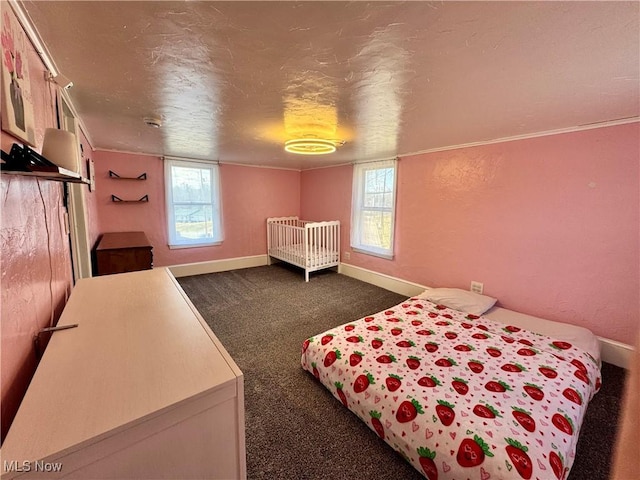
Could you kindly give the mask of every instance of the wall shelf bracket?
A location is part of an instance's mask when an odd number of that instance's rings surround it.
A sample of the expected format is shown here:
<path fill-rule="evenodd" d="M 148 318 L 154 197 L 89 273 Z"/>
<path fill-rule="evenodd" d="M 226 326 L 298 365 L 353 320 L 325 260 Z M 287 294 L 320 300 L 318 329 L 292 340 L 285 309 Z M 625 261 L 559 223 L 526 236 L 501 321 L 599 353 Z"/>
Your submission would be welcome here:
<path fill-rule="evenodd" d="M 109 170 L 109 177 L 114 179 L 123 180 L 147 180 L 147 173 L 145 172 L 136 177 L 124 177 L 119 175 L 115 172 L 111 170 Z"/>
<path fill-rule="evenodd" d="M 111 197 L 112 202 L 117 203 L 145 203 L 149 201 L 148 195 L 144 195 L 144 196 L 137 200 L 124 200 L 117 196 L 112 194 Z"/>

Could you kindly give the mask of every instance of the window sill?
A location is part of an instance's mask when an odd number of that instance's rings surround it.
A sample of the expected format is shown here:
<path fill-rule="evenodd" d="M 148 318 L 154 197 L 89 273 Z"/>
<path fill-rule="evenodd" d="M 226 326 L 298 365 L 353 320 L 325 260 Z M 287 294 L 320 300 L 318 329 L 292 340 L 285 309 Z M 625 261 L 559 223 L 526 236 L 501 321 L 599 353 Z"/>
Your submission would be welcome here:
<path fill-rule="evenodd" d="M 195 244 L 173 245 L 168 245 L 169 249 L 173 250 L 177 249 L 198 248 L 214 246 L 220 245 L 224 242 L 221 241 L 217 242 L 203 243 Z"/>
<path fill-rule="evenodd" d="M 361 248 L 353 247 L 352 245 L 352 250 L 355 252 L 381 258 L 388 260 L 393 260 L 395 255 L 391 254 L 386 254 L 363 249 Z"/>

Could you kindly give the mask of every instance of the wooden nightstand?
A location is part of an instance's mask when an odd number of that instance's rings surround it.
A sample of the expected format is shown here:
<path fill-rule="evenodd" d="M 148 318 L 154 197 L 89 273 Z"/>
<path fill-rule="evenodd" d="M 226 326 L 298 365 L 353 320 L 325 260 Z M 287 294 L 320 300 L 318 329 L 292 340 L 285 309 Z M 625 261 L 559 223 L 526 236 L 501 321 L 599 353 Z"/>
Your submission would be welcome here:
<path fill-rule="evenodd" d="M 97 271 L 97 275 L 103 275 L 143 270 L 151 269 L 153 265 L 153 247 L 143 232 L 111 232 L 109 233 L 104 233 L 96 248 Z"/>

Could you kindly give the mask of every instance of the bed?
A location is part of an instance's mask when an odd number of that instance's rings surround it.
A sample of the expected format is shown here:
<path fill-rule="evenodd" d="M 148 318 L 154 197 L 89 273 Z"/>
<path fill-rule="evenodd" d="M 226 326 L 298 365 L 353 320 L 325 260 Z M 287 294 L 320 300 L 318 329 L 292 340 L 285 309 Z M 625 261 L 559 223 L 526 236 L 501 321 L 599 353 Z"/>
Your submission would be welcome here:
<path fill-rule="evenodd" d="M 340 259 L 340 221 L 330 221 L 316 222 L 301 220 L 297 217 L 275 217 L 267 219 L 267 237 L 269 261 L 274 258 L 304 269 L 305 275 L 305 281 L 309 282 L 309 273 L 339 265 Z"/>
<path fill-rule="evenodd" d="M 573 463 L 578 436 L 588 403 L 600 387 L 600 357 L 598 339 L 586 329 L 540 319 L 495 306 L 482 309 L 483 316 L 452 308 L 420 296 L 410 298 L 392 308 L 337 327 L 305 340 L 302 347 L 301 366 L 315 376 L 331 393 L 428 479 L 565 479 Z"/>

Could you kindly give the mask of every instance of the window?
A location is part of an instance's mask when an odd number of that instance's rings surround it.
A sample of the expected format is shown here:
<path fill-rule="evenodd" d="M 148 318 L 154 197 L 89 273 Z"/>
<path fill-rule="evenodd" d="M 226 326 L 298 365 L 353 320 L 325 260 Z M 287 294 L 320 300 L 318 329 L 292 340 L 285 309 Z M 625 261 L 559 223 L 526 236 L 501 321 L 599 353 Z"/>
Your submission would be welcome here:
<path fill-rule="evenodd" d="M 176 160 L 167 158 L 165 162 L 165 175 L 167 210 L 169 246 L 176 248 L 182 247 L 212 245 L 220 243 L 223 239 L 221 224 L 220 192 L 219 183 L 219 168 L 217 164 L 193 161 Z"/>
<path fill-rule="evenodd" d="M 351 245 L 354 249 L 386 258 L 393 258 L 394 225 L 395 217 L 396 179 L 397 164 L 396 160 L 358 164 L 354 165 L 351 237 Z"/>

